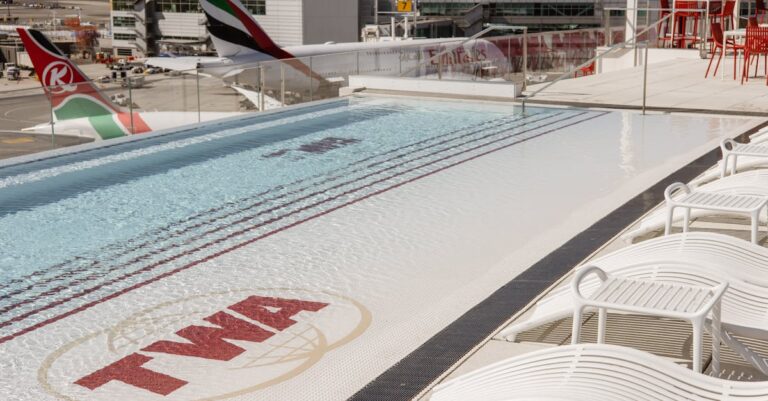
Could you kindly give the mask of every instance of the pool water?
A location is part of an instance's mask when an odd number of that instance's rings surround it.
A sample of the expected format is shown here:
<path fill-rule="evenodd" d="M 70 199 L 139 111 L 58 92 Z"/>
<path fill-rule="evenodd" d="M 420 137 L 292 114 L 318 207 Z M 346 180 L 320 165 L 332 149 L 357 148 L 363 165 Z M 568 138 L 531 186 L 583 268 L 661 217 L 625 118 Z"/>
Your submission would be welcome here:
<path fill-rule="evenodd" d="M 349 102 L 339 102 L 296 116 L 291 114 L 264 122 L 255 117 L 248 126 L 225 128 L 213 125 L 194 136 L 155 145 L 148 143 L 139 149 L 65 165 L 4 178 L 0 190 L 0 242 L 5 245 L 0 266 L 0 338 L 56 313 L 56 309 L 70 308 L 205 257 L 273 230 L 296 222 L 319 209 L 328 210 L 351 199 L 367 197 L 383 187 L 399 183 L 493 147 L 524 140 L 561 126 L 592 118 L 601 113 L 531 108 L 524 116 L 510 107 L 490 106 L 462 107 L 450 103 L 360 99 Z"/>

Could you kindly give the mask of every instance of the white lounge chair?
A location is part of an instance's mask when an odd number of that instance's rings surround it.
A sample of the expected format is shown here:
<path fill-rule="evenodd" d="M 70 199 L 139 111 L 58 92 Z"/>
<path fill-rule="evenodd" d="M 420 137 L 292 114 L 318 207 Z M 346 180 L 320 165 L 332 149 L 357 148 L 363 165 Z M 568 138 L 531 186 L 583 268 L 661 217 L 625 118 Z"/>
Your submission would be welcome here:
<path fill-rule="evenodd" d="M 730 176 L 696 187 L 695 191 L 715 194 L 749 196 L 768 197 L 768 171 L 755 170 Z M 641 220 L 636 227 L 622 235 L 622 239 L 628 242 L 639 236 L 664 228 L 667 220 L 667 208 L 659 208 Z M 723 216 L 740 215 L 721 211 L 699 209 L 690 210 L 689 219 L 718 215 Z M 676 223 L 684 220 L 686 216 L 684 212 L 678 209 L 674 213 L 672 221 Z M 760 224 L 768 221 L 764 213 L 758 216 Z M 686 195 L 680 192 L 671 196 L 675 199 L 680 199 Z M 669 195 L 665 191 L 665 197 Z"/>
<path fill-rule="evenodd" d="M 683 209 L 683 232 L 688 232 L 690 220 L 690 215 L 692 211 L 710 212 L 716 214 L 741 214 L 750 217 L 751 225 L 751 241 L 757 244 L 758 227 L 760 215 L 768 203 L 768 197 L 760 196 L 702 191 L 693 191 L 685 184 L 678 182 L 668 186 L 664 193 L 666 210 L 665 229 L 665 235 L 670 235 L 675 209 Z"/>
<path fill-rule="evenodd" d="M 765 142 L 753 143 L 739 143 L 730 138 L 726 138 L 721 142 L 722 160 L 720 164 L 720 176 L 725 177 L 730 166 L 731 174 L 735 174 L 737 170 L 738 160 L 739 157 L 747 157 L 757 159 L 764 158 L 762 159 L 768 160 L 768 146 Z"/>
<path fill-rule="evenodd" d="M 765 128 L 757 133 L 752 135 L 748 144 L 739 144 L 731 139 L 724 139 L 721 143 L 721 151 L 724 157 L 719 161 L 717 165 L 701 174 L 700 176 L 691 181 L 691 186 L 698 186 L 722 178 L 730 168 L 731 174 L 748 171 L 755 169 L 768 169 L 768 158 L 763 155 L 756 156 L 742 155 L 738 157 L 738 162 L 728 163 L 731 158 L 726 156 L 731 153 L 727 147 L 731 147 L 735 142 L 737 145 L 754 146 L 761 146 L 768 147 L 768 128 Z"/>
<path fill-rule="evenodd" d="M 592 263 L 609 270 L 639 265 L 645 265 L 667 261 L 677 264 L 710 269 L 718 269 L 722 275 L 726 276 L 768 288 L 768 248 L 758 245 L 727 235 L 709 232 L 689 232 L 654 238 L 616 250 L 597 259 Z"/>
<path fill-rule="evenodd" d="M 687 285 L 704 286 L 715 286 L 722 282 L 728 282 L 729 288 L 722 298 L 722 315 L 723 341 L 764 373 L 768 374 L 768 361 L 738 341 L 733 335 L 743 335 L 754 338 L 768 339 L 768 287 L 765 282 L 768 265 L 759 262 L 768 258 L 768 250 L 743 241 L 741 245 L 718 234 L 706 233 L 687 233 L 654 239 L 634 245 L 589 262 L 612 274 L 630 279 L 651 280 Z M 497 337 L 513 341 L 516 334 L 570 316 L 573 312 L 573 300 L 570 286 L 564 286 L 553 290 L 537 302 L 530 311 L 498 334 Z M 591 294 L 601 283 L 596 277 L 583 280 L 580 290 L 585 294 Z M 745 249 L 741 256 L 739 249 Z"/>
<path fill-rule="evenodd" d="M 435 387 L 430 400 L 436 401 L 567 400 L 592 401 L 648 400 L 768 400 L 768 382 L 739 382 L 715 378 L 694 372 L 667 359 L 638 350 L 614 345 L 598 344 L 581 344 L 549 348 L 506 359 L 450 380 Z"/>

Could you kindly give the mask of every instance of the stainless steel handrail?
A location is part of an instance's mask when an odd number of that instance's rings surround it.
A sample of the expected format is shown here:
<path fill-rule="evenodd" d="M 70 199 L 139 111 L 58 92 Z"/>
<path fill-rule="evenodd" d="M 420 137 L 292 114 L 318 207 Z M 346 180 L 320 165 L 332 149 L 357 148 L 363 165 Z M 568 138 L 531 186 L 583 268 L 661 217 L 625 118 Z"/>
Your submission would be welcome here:
<path fill-rule="evenodd" d="M 567 72 L 530 94 L 523 97 L 521 102 L 523 111 L 525 111 L 525 107 L 526 101 L 546 89 L 563 79 L 578 71 L 617 49 L 636 42 L 636 38 L 647 32 L 653 28 L 659 25 L 675 14 L 671 13 L 652 25 L 647 27 L 642 31 L 636 34 L 629 40 L 610 46 L 607 51 L 600 54 L 598 54 Z M 648 63 L 647 59 L 643 62 Z"/>

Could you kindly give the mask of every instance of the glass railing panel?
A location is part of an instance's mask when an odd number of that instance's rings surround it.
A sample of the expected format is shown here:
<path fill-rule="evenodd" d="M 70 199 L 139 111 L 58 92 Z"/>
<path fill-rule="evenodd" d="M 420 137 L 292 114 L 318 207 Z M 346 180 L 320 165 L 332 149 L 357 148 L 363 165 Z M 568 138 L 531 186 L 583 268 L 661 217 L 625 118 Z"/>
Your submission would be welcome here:
<path fill-rule="evenodd" d="M 311 57 L 313 92 L 313 100 L 317 100 L 338 97 L 340 88 L 348 86 L 349 80 L 349 75 L 355 75 L 358 68 L 358 62 L 361 55 L 357 52 L 347 52 L 334 54 L 315 56 Z M 387 56 L 394 68 L 400 68 L 399 54 L 393 52 Z"/>
<path fill-rule="evenodd" d="M 292 86 L 294 81 L 299 82 L 303 82 L 304 74 L 295 70 L 294 62 L 286 63 L 279 61 L 261 63 L 259 70 L 259 77 L 258 84 L 253 86 L 257 91 L 258 95 L 253 102 L 256 106 L 255 110 L 267 110 L 279 108 L 286 104 L 293 104 L 295 99 Z M 289 77 L 290 81 L 284 79 Z"/>
<path fill-rule="evenodd" d="M 3 112 L 3 117 L 0 123 L 0 131 L 7 132 L 18 132 L 24 129 L 35 126 L 39 124 L 47 124 L 50 120 L 50 107 L 48 98 L 41 87 L 38 85 L 31 88 L 4 90 L 0 96 L 0 108 Z"/>

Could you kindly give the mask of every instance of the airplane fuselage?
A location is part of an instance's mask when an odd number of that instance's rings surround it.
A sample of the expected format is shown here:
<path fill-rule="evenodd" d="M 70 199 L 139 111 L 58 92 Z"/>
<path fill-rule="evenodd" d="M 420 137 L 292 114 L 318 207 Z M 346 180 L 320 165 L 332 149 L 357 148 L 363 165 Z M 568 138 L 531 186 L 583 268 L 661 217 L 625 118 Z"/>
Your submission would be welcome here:
<path fill-rule="evenodd" d="M 468 41 L 462 44 L 462 38 L 447 42 L 443 39 L 432 39 L 392 42 L 331 44 L 288 47 L 283 48 L 297 58 L 279 61 L 269 55 L 262 53 L 251 53 L 224 58 L 211 62 L 199 62 L 201 72 L 239 83 L 257 86 L 261 79 L 259 67 L 264 69 L 265 88 L 278 89 L 284 79 L 286 91 L 301 92 L 316 88 L 325 80 L 339 80 L 349 75 L 380 75 L 412 77 L 437 74 L 438 67 L 442 67 L 442 74 L 447 78 L 456 77 L 479 76 L 481 68 L 485 68 L 496 76 L 501 76 L 506 72 L 508 64 L 507 59 L 500 49 L 490 42 L 482 39 Z M 446 49 L 446 43 L 451 50 L 439 57 L 434 57 Z"/>
<path fill-rule="evenodd" d="M 198 122 L 198 113 L 194 112 L 135 112 L 132 122 L 130 113 L 109 114 L 56 121 L 53 126 L 53 131 L 50 123 L 44 123 L 22 130 L 29 133 L 50 134 L 74 136 L 92 138 L 96 140 L 107 139 L 130 135 L 132 130 L 137 134 L 189 125 Z M 238 112 L 200 112 L 199 121 L 203 122 L 243 114 Z"/>

